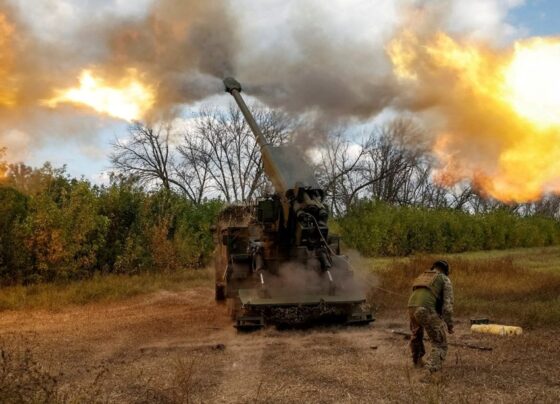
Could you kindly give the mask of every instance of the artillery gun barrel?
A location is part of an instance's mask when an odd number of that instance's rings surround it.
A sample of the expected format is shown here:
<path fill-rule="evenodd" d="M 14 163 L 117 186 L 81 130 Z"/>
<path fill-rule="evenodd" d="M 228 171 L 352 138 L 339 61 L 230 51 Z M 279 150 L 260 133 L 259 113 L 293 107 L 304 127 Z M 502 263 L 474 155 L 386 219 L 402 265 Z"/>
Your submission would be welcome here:
<path fill-rule="evenodd" d="M 230 77 L 223 80 L 225 91 L 232 95 L 245 118 L 255 137 L 260 149 L 264 164 L 264 168 L 266 173 L 272 182 L 277 192 L 283 196 L 288 189 L 290 184 L 288 184 L 284 181 L 279 168 L 275 163 L 267 142 L 257 123 L 241 95 L 242 88 L 240 83 L 233 78 Z"/>
<path fill-rule="evenodd" d="M 226 92 L 230 93 L 234 98 L 241 111 L 245 118 L 248 124 L 256 138 L 257 142 L 262 150 L 264 149 L 267 143 L 257 123 L 245 102 L 241 95 L 242 88 L 240 83 L 233 78 L 230 77 L 223 80 L 225 86 Z"/>

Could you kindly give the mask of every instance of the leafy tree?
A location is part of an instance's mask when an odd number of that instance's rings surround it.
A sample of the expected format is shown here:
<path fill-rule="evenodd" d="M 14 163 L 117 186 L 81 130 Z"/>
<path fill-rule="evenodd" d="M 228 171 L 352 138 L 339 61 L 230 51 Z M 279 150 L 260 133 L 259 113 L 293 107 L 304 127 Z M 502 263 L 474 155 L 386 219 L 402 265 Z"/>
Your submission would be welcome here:
<path fill-rule="evenodd" d="M 26 219 L 28 212 L 28 206 L 29 198 L 11 187 L 0 187 L 0 280 L 3 283 L 16 283 L 21 282 L 24 276 L 24 270 L 29 266 L 29 258 L 26 250 L 22 248 L 25 239 L 22 229 L 22 224 Z"/>

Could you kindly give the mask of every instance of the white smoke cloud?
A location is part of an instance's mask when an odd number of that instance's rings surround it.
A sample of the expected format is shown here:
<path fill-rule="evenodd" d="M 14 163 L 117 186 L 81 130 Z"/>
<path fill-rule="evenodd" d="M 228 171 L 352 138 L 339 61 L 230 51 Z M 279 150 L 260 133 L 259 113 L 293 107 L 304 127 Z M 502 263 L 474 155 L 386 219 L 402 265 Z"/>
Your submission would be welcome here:
<path fill-rule="evenodd" d="M 459 33 L 470 36 L 476 39 L 482 39 L 501 44 L 512 40 L 527 33 L 521 28 L 513 25 L 507 21 L 507 15 L 511 10 L 524 4 L 525 0 L 476 0 L 464 1 L 456 0 L 451 2 L 450 11 L 445 28 L 452 33 Z"/>
<path fill-rule="evenodd" d="M 140 18 L 146 15 L 153 0 L 48 0 L 10 0 L 9 2 L 18 10 L 22 20 L 31 27 L 31 29 L 45 41 L 54 42 L 60 41 L 64 42 L 76 40 L 74 35 L 83 29 L 87 29 L 87 25 L 107 17 L 134 18 Z"/>
<path fill-rule="evenodd" d="M 238 14 L 241 46 L 236 53 L 235 70 L 242 82 L 246 83 L 247 90 L 256 94 L 267 103 L 297 112 L 309 109 L 320 109 L 329 117 L 350 116 L 369 118 L 389 107 L 398 95 L 392 79 L 392 66 L 387 58 L 385 48 L 389 40 L 400 30 L 412 23 L 432 32 L 439 30 L 485 40 L 494 44 L 502 44 L 520 35 L 523 31 L 508 23 L 507 17 L 509 10 L 522 4 L 522 0 L 446 0 L 442 1 L 408 0 L 382 0 L 373 2 L 365 0 L 339 0 L 326 2 L 317 0 L 264 0 L 256 3 L 248 0 L 237 0 L 236 8 L 245 11 Z"/>

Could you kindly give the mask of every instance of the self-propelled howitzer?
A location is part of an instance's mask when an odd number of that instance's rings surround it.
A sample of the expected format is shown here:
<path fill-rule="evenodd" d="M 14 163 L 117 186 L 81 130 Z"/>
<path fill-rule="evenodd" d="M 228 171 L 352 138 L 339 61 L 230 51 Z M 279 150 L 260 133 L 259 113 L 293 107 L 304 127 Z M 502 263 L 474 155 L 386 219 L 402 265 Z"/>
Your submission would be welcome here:
<path fill-rule="evenodd" d="M 346 257 L 340 255 L 339 238 L 331 235 L 327 226 L 328 214 L 323 202 L 324 192 L 319 186 L 311 169 L 299 149 L 291 145 L 274 146 L 268 143 L 241 95 L 241 84 L 232 78 L 226 78 L 224 82 L 225 90 L 233 96 L 253 133 L 262 155 L 264 171 L 274 186 L 275 194 L 263 198 L 255 205 L 237 205 L 228 207 L 222 212 L 216 231 L 218 246 L 216 252 L 216 300 L 229 300 L 232 315 L 239 329 L 258 328 L 268 323 L 285 324 L 299 324 L 325 320 L 339 320 L 350 323 L 368 323 L 374 320 L 365 303 L 365 291 L 354 278 Z"/>

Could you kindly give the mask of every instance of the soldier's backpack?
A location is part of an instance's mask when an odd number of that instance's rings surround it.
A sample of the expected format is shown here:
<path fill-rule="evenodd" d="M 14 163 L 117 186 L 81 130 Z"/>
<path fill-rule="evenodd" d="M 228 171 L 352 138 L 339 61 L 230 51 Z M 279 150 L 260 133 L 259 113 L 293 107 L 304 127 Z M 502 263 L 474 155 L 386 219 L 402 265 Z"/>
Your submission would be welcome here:
<path fill-rule="evenodd" d="M 427 288 L 436 299 L 436 311 L 441 314 L 442 308 L 443 303 L 434 286 L 438 275 L 441 273 L 436 270 L 428 270 L 419 275 L 414 281 L 412 285 L 412 289 L 413 291 L 419 288 Z"/>

